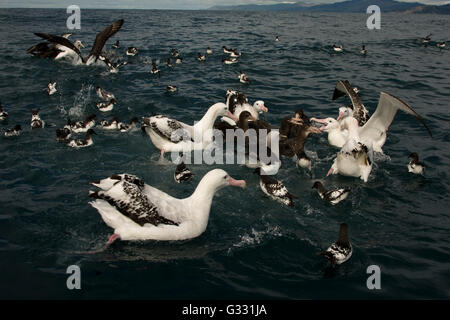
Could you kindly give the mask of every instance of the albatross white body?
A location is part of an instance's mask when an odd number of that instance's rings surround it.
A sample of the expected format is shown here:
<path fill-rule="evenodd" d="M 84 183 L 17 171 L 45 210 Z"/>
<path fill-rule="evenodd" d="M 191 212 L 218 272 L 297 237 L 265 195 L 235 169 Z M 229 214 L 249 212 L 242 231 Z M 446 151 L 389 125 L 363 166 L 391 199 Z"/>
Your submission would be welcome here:
<path fill-rule="evenodd" d="M 214 169 L 206 174 L 199 183 L 193 194 L 189 198 L 179 199 L 175 198 L 145 183 L 141 193 L 148 198 L 158 210 L 158 214 L 174 222 L 179 225 L 160 224 L 156 225 L 147 223 L 142 226 L 120 213 L 114 206 L 110 205 L 107 201 L 100 199 L 90 202 L 93 207 L 97 209 L 105 223 L 109 226 L 114 229 L 114 233 L 119 236 L 121 240 L 183 240 L 193 238 L 202 234 L 206 229 L 208 223 L 211 206 L 213 198 L 216 192 L 226 186 L 236 186 L 245 187 L 245 181 L 241 180 L 235 180 L 228 175 L 224 170 L 218 169 Z M 108 178 L 95 185 L 104 190 L 121 189 L 120 183 L 113 186 L 113 183 L 109 183 L 111 179 Z M 116 194 L 118 197 L 123 190 L 117 190 Z M 132 207 L 134 203 L 127 203 Z M 113 192 L 109 196 L 114 197 Z"/>

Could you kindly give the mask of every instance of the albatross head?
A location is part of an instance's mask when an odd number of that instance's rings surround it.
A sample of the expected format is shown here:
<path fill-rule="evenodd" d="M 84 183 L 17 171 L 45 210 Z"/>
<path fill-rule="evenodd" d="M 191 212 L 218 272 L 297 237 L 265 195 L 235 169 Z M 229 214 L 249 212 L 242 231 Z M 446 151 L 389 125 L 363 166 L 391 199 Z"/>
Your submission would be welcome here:
<path fill-rule="evenodd" d="M 309 120 L 324 124 L 320 128 L 320 130 L 323 131 L 328 132 L 334 129 L 340 128 L 339 127 L 339 123 L 336 119 L 329 117 L 330 118 L 320 119 L 312 118 Z"/>
<path fill-rule="evenodd" d="M 262 112 L 268 112 L 268 108 L 265 106 L 264 101 L 260 100 L 259 100 L 255 102 L 253 106 L 256 110 L 261 113 Z"/>
<path fill-rule="evenodd" d="M 245 188 L 246 184 L 245 180 L 236 180 L 231 177 L 227 172 L 221 169 L 213 169 L 206 174 L 201 180 L 197 188 L 195 193 L 199 192 L 200 193 L 214 193 L 222 188 L 230 186 L 237 187 Z"/>

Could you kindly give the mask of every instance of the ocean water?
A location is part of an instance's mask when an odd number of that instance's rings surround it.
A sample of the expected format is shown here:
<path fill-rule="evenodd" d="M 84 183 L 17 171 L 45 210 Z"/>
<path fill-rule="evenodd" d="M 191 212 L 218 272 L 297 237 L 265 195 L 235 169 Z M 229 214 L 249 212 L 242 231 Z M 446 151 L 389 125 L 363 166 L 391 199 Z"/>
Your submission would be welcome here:
<path fill-rule="evenodd" d="M 123 27 L 106 45 L 107 50 L 117 38 L 121 41 L 120 55 L 125 59 L 124 48 L 134 45 L 140 52 L 116 74 L 107 73 L 105 68 L 80 66 L 40 59 L 26 54 L 26 48 L 40 41 L 32 32 L 66 33 L 66 10 L 0 9 L 0 100 L 9 114 L 9 120 L 0 123 L 0 131 L 20 123 L 23 133 L 15 138 L 0 138 L 0 299 L 94 299 L 187 299 L 191 298 L 336 299 L 449 298 L 450 261 L 449 140 L 450 61 L 448 48 L 440 50 L 432 43 L 425 48 L 418 39 L 432 32 L 433 41 L 450 40 L 450 16 L 428 15 L 382 14 L 382 29 L 371 31 L 366 28 L 367 15 L 325 13 L 93 10 L 82 10 L 81 27 L 71 38 L 83 40 L 88 53 L 97 32 L 118 18 L 126 19 Z M 297 168 L 294 161 L 285 158 L 277 176 L 297 197 L 294 208 L 288 208 L 267 198 L 259 188 L 258 177 L 242 165 L 190 165 L 195 177 L 191 183 L 177 184 L 173 181 L 174 164 L 158 162 L 159 152 L 140 130 L 126 134 L 97 130 L 93 147 L 76 150 L 55 141 L 55 127 L 63 127 L 68 117 L 78 121 L 94 111 L 100 120 L 115 115 L 124 120 L 160 112 L 186 122 L 198 120 L 209 106 L 224 99 L 226 89 L 242 90 L 251 101 L 263 99 L 270 110 L 263 118 L 275 125 L 298 108 L 315 117 L 337 116 L 337 109 L 345 101 L 330 101 L 338 79 L 347 79 L 361 90 L 360 96 L 371 113 L 376 109 L 380 90 L 386 91 L 409 103 L 423 117 L 433 133 L 433 138 L 412 116 L 399 112 L 390 129 L 383 156 L 378 156 L 368 182 L 341 176 L 325 177 L 337 150 L 329 146 L 325 134 L 310 137 L 305 148 L 314 161 L 311 173 Z M 102 253 L 89 253 L 103 247 L 112 231 L 88 203 L 89 182 L 117 173 L 128 172 L 140 176 L 149 184 L 177 197 L 189 196 L 203 175 L 214 167 L 223 167 L 232 177 L 248 181 L 244 192 L 228 187 L 214 197 L 207 231 L 198 238 L 179 242 L 117 242 Z M 354 252 L 349 261 L 333 270 L 316 254 L 335 241 L 341 221 L 348 223 Z M 336 206 L 325 204 L 311 188 L 315 179 L 324 179 L 327 186 L 348 186 L 353 189 L 348 199 Z M 101 85 L 115 94 L 119 103 L 106 115 L 96 111 L 95 85 Z M 408 154 L 417 151 L 427 166 L 424 177 L 407 173 Z M 77 264 L 81 269 L 81 290 L 68 290 L 66 268 Z M 225 66 L 221 62 L 223 45 L 238 49 L 244 53 L 238 64 Z M 369 290 L 366 285 L 369 265 L 378 265 L 381 270 L 381 290 Z M 41 130 L 30 130 L 31 108 L 40 108 L 47 127 Z M 165 65 L 171 48 L 179 49 L 184 62 L 170 70 Z M 58 81 L 58 93 L 50 97 L 43 91 L 50 79 Z M 161 78 L 150 76 L 151 59 L 160 59 Z M 209 47 L 215 52 L 203 63 L 196 61 L 196 53 Z M 237 77 L 241 69 L 254 81 L 248 86 L 240 84 Z M 346 52 L 334 55 L 329 49 L 333 43 L 343 44 Z M 169 84 L 178 85 L 178 92 L 168 96 L 163 89 Z M 367 57 L 359 55 L 359 49 L 364 42 L 368 51 Z M 273 42 L 277 34 L 282 41 Z"/>

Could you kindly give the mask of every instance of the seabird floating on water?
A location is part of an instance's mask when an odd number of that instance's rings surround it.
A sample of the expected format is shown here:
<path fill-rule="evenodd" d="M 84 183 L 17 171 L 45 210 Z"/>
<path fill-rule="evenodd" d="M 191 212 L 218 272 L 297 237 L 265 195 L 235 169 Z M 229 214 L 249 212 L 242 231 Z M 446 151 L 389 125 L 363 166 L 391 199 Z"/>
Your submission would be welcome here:
<path fill-rule="evenodd" d="M 292 195 L 287 189 L 282 182 L 277 180 L 271 176 L 265 174 L 261 174 L 261 170 L 265 170 L 263 168 L 259 167 L 255 169 L 254 173 L 260 176 L 260 186 L 263 192 L 267 195 L 274 200 L 286 205 L 290 207 L 294 207 L 293 197 L 294 199 L 297 196 Z"/>
<path fill-rule="evenodd" d="M 241 83 L 248 84 L 250 84 L 250 79 L 246 74 L 241 71 L 240 72 L 240 73 L 238 77 Z"/>
<path fill-rule="evenodd" d="M 138 53 L 138 49 L 135 47 L 128 47 L 126 51 L 126 55 L 129 56 L 134 56 Z"/>
<path fill-rule="evenodd" d="M 178 183 L 180 183 L 191 180 L 193 178 L 194 174 L 188 169 L 183 161 L 181 161 L 177 166 L 174 175 L 174 180 Z"/>
<path fill-rule="evenodd" d="M 136 123 L 138 122 L 138 118 L 137 117 L 133 117 L 130 121 L 129 123 L 125 123 L 121 122 L 118 124 L 118 128 L 120 131 L 121 132 L 127 132 L 133 129 L 134 128 L 136 128 Z"/>
<path fill-rule="evenodd" d="M 111 111 L 114 107 L 117 101 L 114 98 L 106 102 L 101 102 L 97 103 L 97 108 L 98 106 L 99 111 L 106 112 Z"/>
<path fill-rule="evenodd" d="M 343 46 L 341 45 L 337 45 L 333 44 L 333 50 L 336 52 L 343 52 Z"/>
<path fill-rule="evenodd" d="M 8 116 L 8 112 L 7 112 L 4 110 L 2 105 L 0 101 L 0 121 L 5 120 Z"/>
<path fill-rule="evenodd" d="M 102 190 L 95 192 L 90 192 L 89 197 L 96 199 L 89 203 L 97 209 L 105 223 L 114 229 L 114 233 L 108 241 L 107 246 L 117 239 L 126 240 L 184 240 L 197 237 L 205 231 L 207 226 L 213 197 L 216 192 L 224 187 L 233 186 L 245 188 L 245 181 L 232 179 L 224 170 L 215 169 L 210 171 L 202 178 L 194 192 L 190 197 L 183 199 L 177 199 L 155 188 L 144 183 L 144 181 L 132 175 L 123 174 L 115 175 L 92 184 Z"/>
<path fill-rule="evenodd" d="M 197 55 L 197 60 L 200 61 L 206 61 L 206 56 L 201 54 L 199 51 Z"/>
<path fill-rule="evenodd" d="M 57 92 L 56 85 L 56 81 L 54 82 L 50 81 L 47 86 L 46 90 L 48 94 L 48 95 L 52 95 Z"/>
<path fill-rule="evenodd" d="M 71 135 L 71 131 L 69 128 L 65 127 L 64 128 L 60 128 L 56 129 L 56 140 L 62 142 L 68 143 L 69 139 Z"/>
<path fill-rule="evenodd" d="M 105 101 L 110 101 L 111 99 L 115 99 L 115 95 L 107 91 L 100 86 L 97 86 L 96 89 L 97 96 Z"/>
<path fill-rule="evenodd" d="M 67 145 L 74 148 L 80 148 L 87 147 L 93 144 L 92 135 L 97 133 L 92 129 L 89 129 L 86 134 L 85 138 L 83 139 L 73 139 L 68 141 Z"/>
<path fill-rule="evenodd" d="M 212 50 L 209 46 L 206 50 L 206 53 L 210 55 L 211 54 L 214 52 Z"/>
<path fill-rule="evenodd" d="M 45 124 L 45 122 L 41 119 L 39 115 L 40 109 L 35 109 L 37 110 L 31 110 L 32 115 L 31 124 L 31 128 L 33 129 L 40 128 L 44 128 Z"/>
<path fill-rule="evenodd" d="M 362 45 L 362 47 L 360 51 L 360 52 L 362 55 L 366 55 L 367 53 L 367 49 L 366 51 L 365 45 Z"/>
<path fill-rule="evenodd" d="M 21 133 L 21 125 L 15 125 L 13 128 L 9 129 L 6 130 L 4 134 L 6 137 L 17 136 Z"/>
<path fill-rule="evenodd" d="M 423 163 L 419 162 L 419 157 L 417 153 L 415 152 L 414 152 L 409 155 L 409 158 L 411 158 L 411 159 L 408 165 L 408 172 L 414 173 L 415 174 L 419 174 L 423 175 L 425 166 Z"/>
<path fill-rule="evenodd" d="M 173 85 L 168 85 L 165 90 L 167 91 L 165 92 L 169 92 L 172 93 L 177 91 L 177 87 Z"/>
<path fill-rule="evenodd" d="M 318 193 L 321 198 L 322 199 L 334 205 L 347 198 L 348 195 L 350 191 L 350 188 L 343 188 L 332 190 L 327 190 L 320 181 L 316 181 L 313 185 L 312 188 L 317 190 Z"/>
<path fill-rule="evenodd" d="M 91 114 L 84 120 L 82 121 L 72 122 L 69 118 L 65 127 L 76 133 L 87 132 L 87 131 L 95 126 L 95 120 L 96 116 L 95 114 Z"/>
<path fill-rule="evenodd" d="M 318 255 L 324 256 L 331 264 L 334 267 L 343 263 L 347 261 L 352 255 L 352 248 L 351 244 L 349 240 L 348 231 L 348 225 L 345 223 L 341 223 L 340 227 L 338 240 L 331 245 L 327 250 L 319 253 Z"/>
<path fill-rule="evenodd" d="M 222 61 L 224 64 L 233 64 L 238 62 L 238 59 L 236 58 L 223 58 Z"/>
<path fill-rule="evenodd" d="M 114 117 L 111 121 L 104 120 L 100 123 L 103 129 L 108 130 L 113 130 L 118 129 L 119 120 L 118 117 Z"/>

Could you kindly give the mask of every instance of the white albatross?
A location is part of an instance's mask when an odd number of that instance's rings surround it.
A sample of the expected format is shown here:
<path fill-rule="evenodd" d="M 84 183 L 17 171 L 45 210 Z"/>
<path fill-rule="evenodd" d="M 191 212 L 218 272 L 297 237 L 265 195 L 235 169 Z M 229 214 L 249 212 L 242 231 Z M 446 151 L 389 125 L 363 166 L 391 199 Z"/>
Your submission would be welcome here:
<path fill-rule="evenodd" d="M 358 134 L 362 143 L 368 145 L 372 145 L 373 151 L 383 153 L 382 148 L 386 141 L 388 131 L 393 121 L 398 110 L 401 110 L 413 116 L 423 124 L 431 138 L 432 135 L 430 130 L 425 123 L 423 118 L 407 104 L 398 98 L 386 92 L 381 92 L 377 108 L 367 122 L 362 126 L 358 126 Z M 349 133 L 345 131 L 343 124 L 345 120 L 353 117 L 345 117 L 340 126 L 337 125 L 338 121 L 331 118 L 321 119 L 311 118 L 311 120 L 325 124 L 321 129 L 322 130 L 328 132 L 328 140 L 331 145 L 342 148 L 349 138 Z"/>
<path fill-rule="evenodd" d="M 143 127 L 145 131 L 149 136 L 154 145 L 161 150 L 161 157 L 166 151 L 179 152 L 188 152 L 194 150 L 202 150 L 208 147 L 213 141 L 213 124 L 217 117 L 226 115 L 231 118 L 237 120 L 229 111 L 227 106 L 223 103 L 216 103 L 210 107 L 201 120 L 197 122 L 192 126 L 163 115 L 157 115 L 142 119 L 143 121 Z"/>
<path fill-rule="evenodd" d="M 202 234 L 206 229 L 208 222 L 213 198 L 216 192 L 227 186 L 235 186 L 245 188 L 245 181 L 232 179 L 224 170 L 215 169 L 208 172 L 201 180 L 192 195 L 183 199 L 175 198 L 145 183 L 138 177 L 127 174 L 115 175 L 92 184 L 102 190 L 96 192 L 90 191 L 89 197 L 96 199 L 89 204 L 97 209 L 105 223 L 114 230 L 114 234 L 109 238 L 107 246 L 117 239 L 132 241 L 143 240 L 182 240 L 194 238 Z"/>
<path fill-rule="evenodd" d="M 361 142 L 358 130 L 358 123 L 356 119 L 352 117 L 347 117 L 343 122 L 344 128 L 348 130 L 349 138 L 337 155 L 327 175 L 334 174 L 340 174 L 346 176 L 359 177 L 366 183 L 372 169 L 373 159 L 373 151 L 371 145 L 366 145 Z"/>

